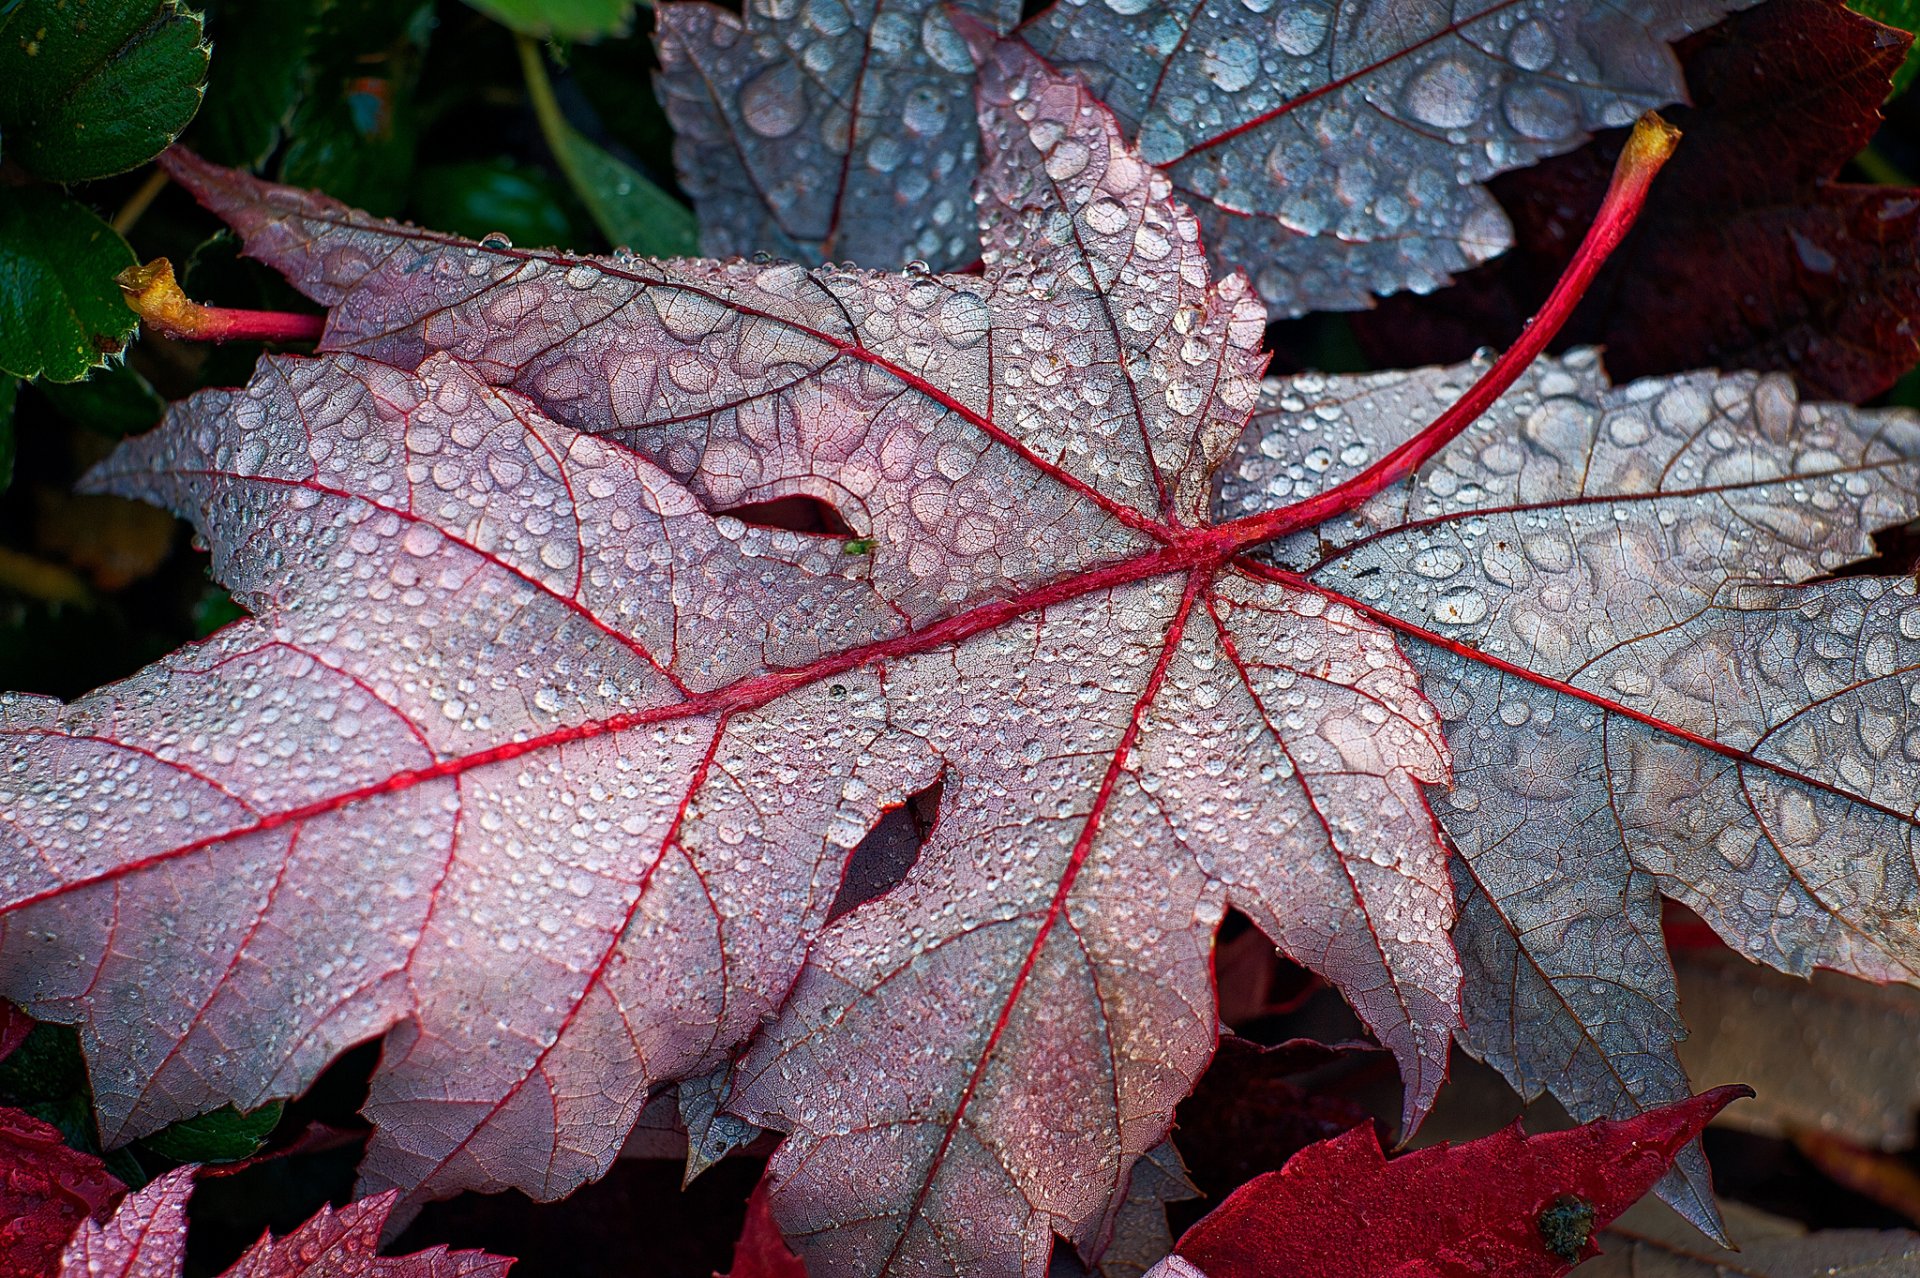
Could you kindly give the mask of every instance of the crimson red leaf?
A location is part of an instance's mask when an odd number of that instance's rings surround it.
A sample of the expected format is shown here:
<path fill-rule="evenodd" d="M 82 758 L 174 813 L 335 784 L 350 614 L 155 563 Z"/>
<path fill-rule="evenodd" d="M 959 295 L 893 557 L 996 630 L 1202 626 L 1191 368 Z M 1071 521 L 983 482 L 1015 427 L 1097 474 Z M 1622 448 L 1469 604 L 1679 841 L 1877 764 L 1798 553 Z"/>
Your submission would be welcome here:
<path fill-rule="evenodd" d="M 1457 1146 L 1439 1145 L 1387 1161 L 1369 1125 L 1302 1150 L 1283 1168 L 1246 1183 L 1178 1240 L 1176 1255 L 1208 1278 L 1404 1278 L 1552 1278 L 1597 1251 L 1591 1237 L 1646 1193 L 1680 1151 L 1720 1109 L 1751 1090 L 1729 1086 L 1625 1120 L 1603 1120 L 1565 1131 L 1525 1137 L 1517 1123 L 1491 1136 Z M 1191 1272 L 1170 1263 L 1155 1278 L 1183 1277 Z"/>
<path fill-rule="evenodd" d="M 329 1206 L 282 1238 L 262 1237 L 221 1278 L 504 1278 L 513 1261 L 476 1251 L 450 1251 L 440 1246 L 394 1259 L 377 1256 L 380 1236 L 398 1195 L 390 1193 L 354 1202 L 336 1211 Z M 57 1278 L 180 1278 L 185 1264 L 188 1200 L 192 1192 L 194 1168 L 184 1167 L 159 1177 L 142 1190 L 127 1197 L 106 1223 L 84 1222 L 61 1254 Z"/>
<path fill-rule="evenodd" d="M 748 1198 L 746 1217 L 727 1273 L 714 1278 L 807 1278 L 805 1265 L 787 1245 L 774 1219 L 769 1200 L 770 1188 L 764 1176 Z"/>
<path fill-rule="evenodd" d="M 124 1186 L 108 1172 L 99 1158 L 67 1148 L 57 1128 L 16 1110 L 0 1107 L 0 1256 L 6 1274 L 31 1278 L 50 1273 L 63 1247 L 82 1221 L 110 1206 L 124 1191 Z"/>
<path fill-rule="evenodd" d="M 33 1019 L 6 1000 L 0 1000 L 0 1060 L 4 1060 L 11 1052 L 21 1044 L 32 1030 L 34 1025 Z"/>
<path fill-rule="evenodd" d="M 1839 0 L 1772 0 L 1682 44 L 1694 106 L 1670 111 L 1688 139 L 1656 184 L 1643 216 L 1561 335 L 1561 345 L 1603 343 L 1615 375 L 1633 377 L 1717 366 L 1790 371 L 1809 394 L 1854 401 L 1878 394 L 1914 363 L 1920 310 L 1920 191 L 1838 182 L 1839 167 L 1866 145 L 1880 122 L 1880 105 L 1911 38 L 1849 11 Z M 1431 298 L 1397 298 L 1354 322 L 1371 356 L 1394 365 L 1462 360 L 1479 345 L 1511 340 L 1569 255 L 1598 203 L 1621 140 L 1616 133 L 1580 152 L 1495 181 L 1492 188 L 1514 221 L 1517 246 L 1505 259 L 1463 278 L 1459 286 Z"/>

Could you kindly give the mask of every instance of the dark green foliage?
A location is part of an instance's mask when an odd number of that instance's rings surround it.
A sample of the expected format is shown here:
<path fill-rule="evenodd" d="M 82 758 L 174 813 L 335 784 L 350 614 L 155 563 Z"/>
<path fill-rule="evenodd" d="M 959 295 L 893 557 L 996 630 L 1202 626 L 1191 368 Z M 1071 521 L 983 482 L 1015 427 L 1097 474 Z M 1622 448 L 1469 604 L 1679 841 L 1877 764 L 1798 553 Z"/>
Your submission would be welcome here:
<path fill-rule="evenodd" d="M 421 169 L 415 177 L 413 211 L 421 223 L 477 239 L 497 231 L 523 246 L 566 247 L 583 241 L 590 233 L 574 215 L 578 205 L 565 186 L 540 170 L 504 158 L 435 165 Z"/>
<path fill-rule="evenodd" d="M 0 370 L 19 376 L 72 382 L 120 352 L 134 327 L 134 317 L 123 302 L 113 275 L 136 260 L 124 240 L 81 202 L 50 187 L 26 187 L 7 192 L 0 202 Z"/>
<path fill-rule="evenodd" d="M 572 39 L 588 39 L 625 32 L 631 23 L 636 0 L 467 0 L 473 7 L 520 32 L 533 36 Z"/>
<path fill-rule="evenodd" d="M 198 14 L 171 0 L 21 0 L 0 18 L 0 132 L 5 156 L 47 180 L 67 182 L 104 177 L 142 164 L 181 133 L 198 109 L 209 58 Z"/>
<path fill-rule="evenodd" d="M 336 0 L 323 6 L 306 73 L 306 89 L 294 110 L 278 175 L 285 182 L 324 189 L 348 203 L 380 213 L 398 212 L 403 206 L 420 145 L 418 80 L 434 25 L 432 3 L 385 0 Z"/>
<path fill-rule="evenodd" d="M 227 1 L 209 12 L 219 54 L 212 63 L 207 99 L 194 131 L 193 146 L 203 154 L 224 163 L 258 168 L 278 145 L 306 86 L 310 59 L 327 0 L 277 0 L 269 4 Z"/>

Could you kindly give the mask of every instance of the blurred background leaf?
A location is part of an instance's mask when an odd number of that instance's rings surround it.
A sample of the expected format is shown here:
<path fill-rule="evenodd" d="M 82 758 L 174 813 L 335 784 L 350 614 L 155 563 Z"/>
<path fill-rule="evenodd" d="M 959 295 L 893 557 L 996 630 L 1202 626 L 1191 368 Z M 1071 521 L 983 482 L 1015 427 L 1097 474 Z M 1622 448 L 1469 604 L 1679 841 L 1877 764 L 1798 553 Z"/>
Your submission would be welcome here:
<path fill-rule="evenodd" d="M 521 33 L 539 37 L 570 39 L 588 39 L 624 33 L 629 29 L 636 0 L 467 0 L 472 7 Z"/>

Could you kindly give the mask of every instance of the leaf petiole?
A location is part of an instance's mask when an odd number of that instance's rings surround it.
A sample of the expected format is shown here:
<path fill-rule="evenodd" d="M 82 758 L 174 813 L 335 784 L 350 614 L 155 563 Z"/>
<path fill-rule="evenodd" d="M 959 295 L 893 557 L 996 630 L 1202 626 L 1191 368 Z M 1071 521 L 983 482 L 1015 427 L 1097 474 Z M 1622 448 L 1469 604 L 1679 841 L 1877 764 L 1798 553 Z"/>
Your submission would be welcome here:
<path fill-rule="evenodd" d="M 317 341 L 321 335 L 325 321 L 322 315 L 203 306 L 189 299 L 179 285 L 170 261 L 162 256 L 149 263 L 127 267 L 115 277 L 128 304 L 148 330 L 176 340 L 223 342 L 241 340 L 274 342 Z"/>
<path fill-rule="evenodd" d="M 1319 524 L 1354 509 L 1414 473 L 1483 414 L 1503 395 L 1542 352 L 1570 317 L 1606 260 L 1623 240 L 1643 208 L 1651 181 L 1674 151 L 1681 132 L 1651 110 L 1640 117 L 1616 165 L 1601 206 L 1578 249 L 1552 291 L 1511 347 L 1445 412 L 1374 465 L 1359 474 L 1307 500 L 1222 527 L 1236 529 L 1235 541 L 1244 548 Z"/>

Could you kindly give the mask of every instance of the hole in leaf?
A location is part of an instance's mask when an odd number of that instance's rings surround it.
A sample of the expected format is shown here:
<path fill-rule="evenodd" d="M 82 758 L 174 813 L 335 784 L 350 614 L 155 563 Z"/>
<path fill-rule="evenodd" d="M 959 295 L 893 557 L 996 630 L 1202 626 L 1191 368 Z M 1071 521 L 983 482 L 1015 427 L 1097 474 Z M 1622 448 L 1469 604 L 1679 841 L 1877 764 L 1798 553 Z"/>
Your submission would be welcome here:
<path fill-rule="evenodd" d="M 795 494 L 767 501 L 752 503 L 715 512 L 716 515 L 726 515 L 752 526 L 807 534 L 849 538 L 853 536 L 853 530 L 831 503 L 811 495 Z"/>
<path fill-rule="evenodd" d="M 1829 579 L 1852 576 L 1901 576 L 1920 569 L 1920 519 L 1906 523 L 1879 529 L 1872 534 L 1875 551 L 1873 555 L 1842 565 L 1830 574 Z"/>
<path fill-rule="evenodd" d="M 849 855 L 840 888 L 829 912 L 829 923 L 898 884 L 912 868 L 936 823 L 945 777 L 909 797 L 904 804 L 888 810 Z"/>

